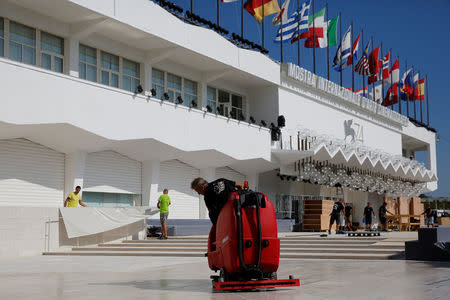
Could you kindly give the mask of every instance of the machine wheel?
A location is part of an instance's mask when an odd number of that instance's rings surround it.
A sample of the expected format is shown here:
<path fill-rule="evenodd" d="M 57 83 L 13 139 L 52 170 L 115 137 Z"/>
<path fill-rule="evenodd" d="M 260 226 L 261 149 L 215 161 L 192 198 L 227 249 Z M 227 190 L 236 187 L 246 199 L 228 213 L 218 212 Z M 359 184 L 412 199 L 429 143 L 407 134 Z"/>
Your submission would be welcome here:
<path fill-rule="evenodd" d="M 217 282 L 223 282 L 228 281 L 228 275 L 224 268 L 221 268 L 220 271 Z"/>
<path fill-rule="evenodd" d="M 268 274 L 271 281 L 272 280 L 277 280 L 277 273 L 275 272 L 270 273 Z"/>

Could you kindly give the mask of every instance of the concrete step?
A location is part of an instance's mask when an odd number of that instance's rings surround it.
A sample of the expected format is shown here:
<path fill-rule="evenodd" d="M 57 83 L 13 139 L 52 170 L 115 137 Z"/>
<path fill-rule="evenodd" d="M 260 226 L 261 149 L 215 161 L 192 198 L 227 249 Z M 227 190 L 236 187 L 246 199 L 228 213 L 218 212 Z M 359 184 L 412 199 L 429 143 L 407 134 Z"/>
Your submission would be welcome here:
<path fill-rule="evenodd" d="M 365 244 L 369 245 L 377 242 L 380 240 L 372 240 L 374 241 L 366 240 L 338 240 L 330 239 L 326 240 L 314 239 L 309 240 L 280 240 L 281 245 L 282 244 L 324 244 Z M 129 244 L 134 244 L 138 243 L 140 244 L 144 243 L 155 244 L 179 243 L 181 242 L 187 244 L 207 244 L 207 240 L 184 240 L 182 241 L 178 239 L 172 239 L 170 238 L 167 240 L 152 239 L 148 240 L 130 240 L 122 241 L 122 243 Z"/>
<path fill-rule="evenodd" d="M 365 249 L 369 248 L 378 249 L 390 249 L 403 250 L 405 246 L 402 244 L 307 244 L 299 243 L 297 244 L 282 244 L 282 249 L 293 248 L 322 248 L 339 249 L 343 248 L 345 249 L 350 247 L 353 248 L 360 248 Z M 176 248 L 179 247 L 187 248 L 194 247 L 202 247 L 206 248 L 206 242 L 197 244 L 193 243 L 163 243 L 113 243 L 99 244 L 98 247 L 136 247 L 149 248 L 172 247 Z"/>
<path fill-rule="evenodd" d="M 117 247 L 78 247 L 71 250 L 76 251 L 107 251 L 130 252 L 196 252 L 203 254 L 207 252 L 207 248 L 198 248 L 170 247 L 153 248 Z M 281 253 L 338 253 L 369 254 L 394 254 L 400 252 L 398 249 L 362 249 L 352 248 L 340 249 L 318 248 L 297 248 L 285 249 L 281 248 Z"/>
<path fill-rule="evenodd" d="M 43 255 L 62 256 L 155 256 L 178 257 L 204 257 L 204 253 L 190 252 L 169 252 L 171 253 L 163 252 L 135 252 L 131 251 L 127 252 L 107 251 L 73 251 L 69 252 L 44 252 Z M 280 258 L 283 259 L 341 259 L 364 260 L 385 260 L 392 259 L 397 256 L 400 254 L 389 255 L 391 254 L 351 254 L 329 253 L 324 254 L 320 253 L 281 253 Z"/>

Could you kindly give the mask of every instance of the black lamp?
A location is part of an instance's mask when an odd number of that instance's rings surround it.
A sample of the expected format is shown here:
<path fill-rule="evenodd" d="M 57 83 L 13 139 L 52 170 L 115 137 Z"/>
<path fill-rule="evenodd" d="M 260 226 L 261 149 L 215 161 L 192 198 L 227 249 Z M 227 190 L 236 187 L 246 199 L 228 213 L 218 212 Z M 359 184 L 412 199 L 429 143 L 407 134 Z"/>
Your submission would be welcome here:
<path fill-rule="evenodd" d="M 241 111 L 239 114 L 239 120 L 244 121 L 245 121 L 245 117 L 243 113 Z"/>
<path fill-rule="evenodd" d="M 168 93 L 166 92 L 162 95 L 164 96 L 164 100 L 169 100 L 169 98 L 170 98 Z"/>
<path fill-rule="evenodd" d="M 278 127 L 281 128 L 285 127 L 285 117 L 283 115 L 279 115 L 281 116 L 278 116 L 277 121 Z"/>
<path fill-rule="evenodd" d="M 219 106 L 218 108 L 217 106 L 217 111 L 219 114 L 223 114 L 223 107 Z"/>
<path fill-rule="evenodd" d="M 197 106 L 197 102 L 194 100 L 192 100 L 191 103 L 191 107 L 192 107 L 196 108 Z"/>
<path fill-rule="evenodd" d="M 181 96 L 178 96 L 177 99 L 177 104 L 182 104 L 183 102 L 183 100 Z"/>
<path fill-rule="evenodd" d="M 251 124 L 255 124 L 256 122 L 255 118 L 252 116 L 250 116 L 249 120 Z"/>
<path fill-rule="evenodd" d="M 135 94 L 141 94 L 143 92 L 143 88 L 140 84 L 136 87 Z"/>
<path fill-rule="evenodd" d="M 212 107 L 209 105 L 206 106 L 207 111 L 211 113 L 212 111 Z"/>
<path fill-rule="evenodd" d="M 236 116 L 236 111 L 235 110 L 231 110 L 230 115 L 233 119 L 236 119 L 237 115 Z"/>
<path fill-rule="evenodd" d="M 263 120 L 261 120 L 260 123 L 263 127 L 266 127 L 267 125 L 267 123 Z"/>
<path fill-rule="evenodd" d="M 155 97 L 157 93 L 156 90 L 157 89 L 152 88 L 151 90 L 151 94 L 154 98 Z"/>

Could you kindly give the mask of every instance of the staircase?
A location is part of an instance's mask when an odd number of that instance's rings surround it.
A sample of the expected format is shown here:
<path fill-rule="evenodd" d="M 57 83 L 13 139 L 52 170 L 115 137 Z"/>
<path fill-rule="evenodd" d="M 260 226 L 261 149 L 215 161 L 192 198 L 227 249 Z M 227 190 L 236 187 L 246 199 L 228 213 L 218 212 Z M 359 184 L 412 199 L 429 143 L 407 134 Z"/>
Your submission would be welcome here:
<path fill-rule="evenodd" d="M 290 237 L 281 237 L 281 259 L 356 259 L 373 260 L 381 260 L 394 259 L 402 257 L 404 252 L 404 241 L 397 239 L 388 239 L 377 237 L 338 237 L 298 236 Z M 203 257 L 206 251 L 207 237 L 172 237 L 167 240 L 150 239 L 148 240 L 126 240 L 119 243 L 107 243 L 89 247 L 75 247 L 68 251 L 43 252 L 43 255 L 99 256 L 154 256 L 177 257 Z"/>

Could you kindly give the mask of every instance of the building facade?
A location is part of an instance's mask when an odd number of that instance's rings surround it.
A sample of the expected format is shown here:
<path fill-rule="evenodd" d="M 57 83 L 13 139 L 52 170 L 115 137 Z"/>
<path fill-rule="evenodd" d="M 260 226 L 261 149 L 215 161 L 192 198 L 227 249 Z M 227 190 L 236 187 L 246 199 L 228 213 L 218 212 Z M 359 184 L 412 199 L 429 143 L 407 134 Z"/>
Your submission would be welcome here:
<path fill-rule="evenodd" d="M 155 206 L 158 195 L 167 187 L 172 199 L 171 218 L 189 219 L 208 218 L 205 206 L 189 185 L 193 178 L 201 176 L 208 180 L 224 177 L 241 182 L 248 179 L 251 188 L 265 192 L 272 201 L 281 195 L 339 196 L 332 177 L 340 170 L 391 182 L 373 190 L 361 183 L 344 185 L 344 198 L 360 209 L 370 198 L 378 202 L 385 193 L 401 195 L 407 185 L 409 195 L 437 189 L 435 133 L 414 125 L 406 118 L 365 98 L 360 97 L 297 66 L 277 63 L 261 53 L 239 47 L 214 31 L 184 22 L 153 2 L 142 0 L 113 0 L 91 1 L 82 0 L 46 1 L 21 0 L 0 2 L 0 76 L 2 85 L 0 103 L 0 209 L 12 219 L 11 211 L 16 211 L 14 218 L 37 217 L 34 208 L 58 209 L 76 185 L 82 186 L 83 200 L 90 206 Z M 279 140 L 271 138 L 270 122 L 276 124 L 280 114 L 287 120 Z M 427 151 L 428 162 L 424 165 L 414 159 L 416 151 Z M 328 179 L 318 181 L 308 174 L 312 167 Z M 48 217 L 43 211 L 39 222 Z"/>

